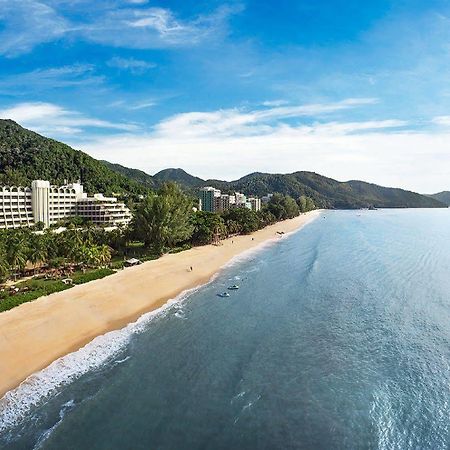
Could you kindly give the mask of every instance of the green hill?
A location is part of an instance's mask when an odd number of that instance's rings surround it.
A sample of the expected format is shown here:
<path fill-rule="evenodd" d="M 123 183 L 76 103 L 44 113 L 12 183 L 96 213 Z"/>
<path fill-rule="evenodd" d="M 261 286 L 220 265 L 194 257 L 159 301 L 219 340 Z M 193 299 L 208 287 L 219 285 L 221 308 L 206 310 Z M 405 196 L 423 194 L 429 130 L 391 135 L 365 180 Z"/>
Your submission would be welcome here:
<path fill-rule="evenodd" d="M 444 191 L 437 193 L 428 195 L 428 197 L 431 197 L 441 202 L 450 207 L 450 191 Z"/>
<path fill-rule="evenodd" d="M 279 192 L 297 198 L 302 194 L 311 197 L 317 206 L 325 208 L 358 208 L 371 206 L 391 208 L 422 207 L 445 207 L 445 205 L 435 198 L 400 189 L 388 188 L 360 181 L 340 182 L 312 172 L 295 172 L 291 174 L 278 174 L 254 173 L 232 182 L 213 180 L 205 181 L 189 174 L 181 169 L 166 169 L 152 176 L 140 170 L 132 169 L 105 161 L 98 161 L 81 151 L 73 149 L 67 145 L 25 129 L 13 121 L 0 119 L 0 185 L 27 185 L 34 179 L 46 179 L 55 184 L 63 184 L 64 180 L 73 181 L 81 179 L 87 192 L 99 192 L 132 195 L 143 194 L 167 181 L 174 181 L 193 193 L 199 186 L 212 185 L 226 192 L 237 191 L 262 196 L 268 193 Z M 439 193 L 437 198 L 445 201 L 447 193 Z"/>
<path fill-rule="evenodd" d="M 225 182 L 217 180 L 209 180 L 205 183 L 226 191 L 241 191 L 247 194 L 252 194 L 260 196 L 273 192 L 279 192 L 298 198 L 301 194 L 311 197 L 317 206 L 325 208 L 340 208 L 344 209 L 361 208 L 372 206 L 382 208 L 393 208 L 444 207 L 442 203 L 434 199 L 412 192 L 400 189 L 382 187 L 377 185 L 359 181 L 340 182 L 312 172 L 297 172 L 290 174 L 277 174 L 253 173 L 233 182 Z"/>
<path fill-rule="evenodd" d="M 150 189 L 154 189 L 157 184 L 152 176 L 148 174 L 143 171 L 137 169 L 133 169 L 123 166 L 119 164 L 113 163 L 103 160 L 101 162 L 109 168 L 114 171 Z"/>
<path fill-rule="evenodd" d="M 155 174 L 153 178 L 160 184 L 167 181 L 173 181 L 185 187 L 190 188 L 194 188 L 204 186 L 205 181 L 200 178 L 191 175 L 182 169 L 178 168 L 168 168 L 170 169 L 165 169 Z"/>
<path fill-rule="evenodd" d="M 64 180 L 73 181 L 81 179 L 87 192 L 102 192 L 108 194 L 114 193 L 130 195 L 142 194 L 147 191 L 145 186 L 122 175 L 112 170 L 104 164 L 81 151 L 75 150 L 63 143 L 42 136 L 24 128 L 13 121 L 0 119 L 0 185 L 29 185 L 33 179 L 45 179 L 55 184 L 63 184 Z"/>

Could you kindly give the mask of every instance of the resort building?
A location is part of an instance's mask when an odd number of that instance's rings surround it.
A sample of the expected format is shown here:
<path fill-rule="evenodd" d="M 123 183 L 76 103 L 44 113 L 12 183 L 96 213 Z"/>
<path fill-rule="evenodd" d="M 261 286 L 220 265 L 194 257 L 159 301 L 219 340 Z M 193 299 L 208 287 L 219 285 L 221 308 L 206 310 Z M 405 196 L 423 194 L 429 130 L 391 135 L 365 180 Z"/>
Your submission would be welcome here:
<path fill-rule="evenodd" d="M 49 181 L 43 180 L 36 180 L 31 183 L 31 187 L 3 187 L 0 191 L 0 228 L 16 228 L 33 225 L 41 221 L 47 227 L 68 218 L 78 216 L 86 219 L 97 225 L 115 226 L 128 224 L 131 220 L 131 211 L 122 203 L 118 202 L 115 197 L 105 197 L 101 194 L 96 194 L 92 197 L 88 197 L 83 191 L 83 187 L 80 183 L 68 184 L 59 187 L 51 186 Z"/>
<path fill-rule="evenodd" d="M 84 197 L 79 200 L 77 204 L 77 215 L 86 219 L 95 224 L 100 225 L 113 226 L 126 225 L 130 222 L 132 217 L 129 209 L 122 203 L 118 202 L 115 197 L 104 197 L 103 194 L 96 194 L 92 197 Z"/>

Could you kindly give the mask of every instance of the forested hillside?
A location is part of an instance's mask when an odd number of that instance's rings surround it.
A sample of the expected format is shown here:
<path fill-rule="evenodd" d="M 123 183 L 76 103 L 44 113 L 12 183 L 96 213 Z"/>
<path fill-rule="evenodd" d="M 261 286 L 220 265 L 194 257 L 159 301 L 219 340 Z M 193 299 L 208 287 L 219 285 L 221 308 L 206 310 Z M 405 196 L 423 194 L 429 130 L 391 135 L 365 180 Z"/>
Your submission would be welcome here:
<path fill-rule="evenodd" d="M 259 196 L 277 192 L 297 199 L 301 196 L 306 196 L 312 199 L 316 206 L 324 208 L 357 208 L 373 206 L 394 208 L 415 207 L 444 207 L 445 196 L 437 195 L 439 199 L 400 189 L 388 188 L 360 181 L 340 182 L 315 173 L 302 171 L 286 174 L 253 173 L 235 181 L 205 180 L 191 175 L 181 169 L 166 169 L 152 176 L 140 170 L 132 169 L 105 161 L 98 161 L 81 151 L 73 149 L 67 145 L 25 129 L 11 120 L 0 120 L 0 184 L 28 185 L 33 179 L 46 179 L 55 184 L 62 184 L 64 180 L 73 181 L 81 179 L 87 191 L 138 195 L 160 186 L 167 181 L 174 181 L 193 194 L 199 186 L 212 185 L 226 192 L 238 191 Z"/>
<path fill-rule="evenodd" d="M 225 191 L 230 190 L 236 190 L 261 196 L 273 192 L 279 192 L 297 198 L 302 195 L 312 198 L 317 206 L 324 208 L 357 208 L 373 206 L 389 208 L 422 207 L 444 207 L 442 203 L 434 199 L 412 192 L 400 189 L 382 187 L 374 184 L 357 181 L 340 182 L 312 172 L 296 172 L 291 174 L 276 174 L 254 173 L 232 182 L 225 182 L 217 180 L 210 180 L 205 182 Z"/>
<path fill-rule="evenodd" d="M 112 170 L 99 161 L 81 151 L 75 150 L 63 143 L 42 136 L 24 128 L 13 121 L 0 119 L 0 185 L 29 185 L 33 179 L 45 179 L 55 184 L 63 184 L 64 180 L 73 181 L 81 179 L 87 192 L 95 192 L 133 194 L 142 194 L 147 191 L 146 187 Z"/>

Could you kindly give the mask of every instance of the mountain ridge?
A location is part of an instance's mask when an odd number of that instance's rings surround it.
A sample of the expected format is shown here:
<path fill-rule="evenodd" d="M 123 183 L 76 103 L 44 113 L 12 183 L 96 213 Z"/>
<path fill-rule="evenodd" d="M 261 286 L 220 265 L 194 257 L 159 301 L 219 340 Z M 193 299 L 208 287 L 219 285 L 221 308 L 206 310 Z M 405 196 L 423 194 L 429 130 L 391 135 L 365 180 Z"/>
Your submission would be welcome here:
<path fill-rule="evenodd" d="M 47 179 L 53 183 L 63 183 L 65 179 L 72 180 L 81 179 L 87 192 L 102 192 L 137 196 L 151 191 L 167 181 L 175 181 L 191 193 L 200 186 L 211 185 L 225 192 L 241 191 L 248 195 L 264 196 L 268 193 L 278 192 L 289 195 L 296 199 L 303 195 L 311 197 L 318 207 L 341 209 L 359 208 L 372 206 L 377 207 L 403 208 L 408 207 L 446 207 L 443 203 L 431 197 L 397 188 L 389 188 L 356 180 L 341 182 L 314 172 L 299 171 L 288 174 L 275 174 L 254 172 L 231 182 L 220 180 L 205 180 L 194 176 L 179 168 L 171 168 L 165 169 L 152 176 L 142 171 L 106 161 L 100 161 L 79 150 L 74 149 L 67 145 L 24 128 L 12 120 L 0 119 L 0 184 L 28 184 L 34 179 Z"/>
<path fill-rule="evenodd" d="M 450 207 L 450 191 L 443 191 L 436 193 L 427 195 L 427 196 L 435 199 L 445 204 L 449 207 Z"/>

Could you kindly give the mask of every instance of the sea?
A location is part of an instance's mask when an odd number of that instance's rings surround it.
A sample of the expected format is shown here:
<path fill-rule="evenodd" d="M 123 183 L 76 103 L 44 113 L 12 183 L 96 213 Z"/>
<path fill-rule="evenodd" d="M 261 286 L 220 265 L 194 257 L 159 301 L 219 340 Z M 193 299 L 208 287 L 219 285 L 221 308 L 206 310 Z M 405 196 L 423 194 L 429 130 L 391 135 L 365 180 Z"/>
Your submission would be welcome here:
<path fill-rule="evenodd" d="M 146 449 L 426 449 L 450 449 L 450 210 L 417 210 L 327 211 L 297 232 L 277 238 L 257 250 L 241 255 L 220 271 L 210 283 L 183 294 L 158 311 L 144 315 L 135 323 L 95 339 L 87 347 L 60 359 L 0 400 L 0 449 L 87 449 L 91 450 Z M 239 285 L 239 290 L 227 290 L 232 285 Z M 217 296 L 229 291 L 230 297 Z"/>

